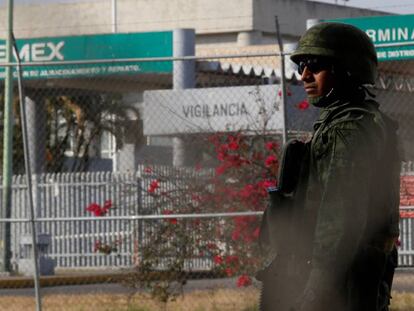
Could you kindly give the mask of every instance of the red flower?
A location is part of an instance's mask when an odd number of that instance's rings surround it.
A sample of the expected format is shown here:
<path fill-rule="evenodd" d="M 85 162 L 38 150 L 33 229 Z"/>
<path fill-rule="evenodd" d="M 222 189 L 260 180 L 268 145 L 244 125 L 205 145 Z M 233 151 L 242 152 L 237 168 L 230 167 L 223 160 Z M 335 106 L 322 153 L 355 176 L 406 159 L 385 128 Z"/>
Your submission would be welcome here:
<path fill-rule="evenodd" d="M 267 189 L 272 187 L 276 187 L 276 181 L 274 180 L 265 180 L 262 185 L 263 185 L 263 189 L 264 187 L 267 191 Z"/>
<path fill-rule="evenodd" d="M 216 173 L 216 175 L 222 175 L 227 169 L 227 165 L 223 165 L 216 167 L 215 171 Z"/>
<path fill-rule="evenodd" d="M 235 151 L 239 149 L 240 145 L 239 144 L 239 139 L 240 138 L 236 137 L 230 135 L 228 138 L 229 143 L 228 144 L 228 149 Z"/>
<path fill-rule="evenodd" d="M 246 287 L 251 285 L 252 284 L 252 280 L 251 279 L 248 275 L 244 274 L 240 276 L 237 281 L 237 286 L 240 287 Z"/>
<path fill-rule="evenodd" d="M 152 168 L 150 167 L 145 167 L 144 170 L 145 173 L 152 173 Z"/>
<path fill-rule="evenodd" d="M 167 218 L 166 221 L 168 221 L 170 223 L 175 225 L 175 223 L 176 225 L 178 221 L 177 218 Z M 169 210 L 165 210 L 161 213 L 164 215 L 169 215 L 173 214 L 173 211 Z"/>
<path fill-rule="evenodd" d="M 96 216 L 100 216 L 101 212 L 101 208 L 99 204 L 95 203 L 92 203 L 85 209 L 89 212 L 93 213 L 95 217 Z"/>
<path fill-rule="evenodd" d="M 269 151 L 272 151 L 277 150 L 278 147 L 278 143 L 276 142 L 268 142 L 265 144 L 265 148 Z"/>
<path fill-rule="evenodd" d="M 238 142 L 234 141 L 230 142 L 228 145 L 229 149 L 234 151 L 239 149 L 239 145 Z"/>
<path fill-rule="evenodd" d="M 287 96 L 291 96 L 292 94 L 290 90 L 288 88 L 287 90 Z M 279 90 L 278 95 L 280 98 L 282 96 L 282 92 L 283 91 Z"/>
<path fill-rule="evenodd" d="M 265 165 L 266 167 L 270 167 L 276 164 L 277 164 L 277 160 L 276 156 L 272 155 L 271 155 L 267 157 L 265 161 Z"/>
<path fill-rule="evenodd" d="M 223 263 L 223 259 L 222 256 L 218 255 L 214 256 L 214 263 L 220 265 Z"/>
<path fill-rule="evenodd" d="M 151 182 L 149 187 L 148 190 L 149 193 L 154 193 L 157 188 L 159 188 L 159 184 L 158 180 L 155 180 Z"/>
<path fill-rule="evenodd" d="M 106 202 L 104 203 L 107 205 L 102 208 L 99 204 L 95 203 L 91 203 L 86 209 L 87 211 L 92 213 L 93 215 L 98 217 L 100 216 L 104 216 L 108 211 L 112 204 L 108 206 L 108 203 Z"/>
<path fill-rule="evenodd" d="M 301 111 L 308 109 L 309 107 L 309 103 L 306 99 L 304 100 L 297 105 L 299 106 L 297 106 L 299 110 L 303 110 Z"/>

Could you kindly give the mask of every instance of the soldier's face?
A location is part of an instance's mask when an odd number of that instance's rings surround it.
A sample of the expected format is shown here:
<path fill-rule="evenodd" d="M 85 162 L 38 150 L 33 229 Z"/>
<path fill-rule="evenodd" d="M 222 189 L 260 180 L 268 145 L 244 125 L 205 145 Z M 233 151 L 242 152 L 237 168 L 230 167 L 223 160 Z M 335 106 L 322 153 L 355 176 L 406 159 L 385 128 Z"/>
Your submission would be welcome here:
<path fill-rule="evenodd" d="M 332 67 L 328 64 L 318 61 L 318 59 L 308 59 L 299 63 L 299 72 L 301 75 L 301 79 L 304 83 L 304 87 L 308 97 L 318 97 L 323 96 L 329 93 L 335 85 L 335 78 L 332 72 Z"/>

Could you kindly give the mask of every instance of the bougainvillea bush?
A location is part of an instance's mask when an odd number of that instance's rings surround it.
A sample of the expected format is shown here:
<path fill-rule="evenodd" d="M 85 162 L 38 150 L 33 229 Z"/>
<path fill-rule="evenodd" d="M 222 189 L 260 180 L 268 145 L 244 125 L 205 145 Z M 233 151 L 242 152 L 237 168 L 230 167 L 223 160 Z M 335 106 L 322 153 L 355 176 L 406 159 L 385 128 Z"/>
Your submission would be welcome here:
<path fill-rule="evenodd" d="M 206 270 L 224 276 L 235 278 L 237 286 L 244 287 L 252 284 L 254 275 L 261 265 L 261 260 L 258 240 L 260 232 L 260 215 L 210 217 L 214 214 L 263 211 L 268 203 L 267 188 L 276 186 L 281 142 L 277 140 L 275 135 L 266 131 L 258 133 L 241 132 L 218 133 L 205 137 L 198 137 L 212 160 L 208 166 L 201 163 L 191 168 L 171 168 L 167 170 L 154 166 L 147 166 L 143 173 L 142 197 L 145 197 L 144 208 L 139 213 L 164 216 L 153 220 L 141 220 L 134 231 L 136 273 L 130 274 L 127 283 L 131 286 L 139 286 L 149 288 L 154 296 L 161 301 L 166 302 L 181 293 L 190 272 L 203 261 Z M 96 249 L 103 253 L 117 247 L 99 244 Z M 304 100 L 296 106 L 300 110 L 306 110 L 310 105 Z M 96 213 L 96 207 L 90 211 Z"/>
<path fill-rule="evenodd" d="M 199 216 L 204 214 L 244 212 L 249 211 L 263 211 L 267 203 L 267 188 L 276 186 L 276 175 L 278 168 L 279 143 L 270 136 L 245 135 L 241 133 L 226 134 L 219 133 L 206 137 L 206 143 L 215 159 L 214 170 L 205 169 L 200 165 L 190 169 L 179 169 L 165 176 L 154 167 L 149 167 L 145 170 L 150 178 L 144 190 L 151 199 L 150 212 L 165 215 L 170 218 L 157 220 L 147 224 L 141 234 L 139 250 L 140 254 L 137 266 L 139 278 L 144 285 L 151 288 L 157 297 L 166 300 L 179 293 L 187 278 L 187 272 L 191 271 L 197 260 L 202 260 L 210 271 L 229 277 L 236 277 L 237 286 L 242 287 L 252 285 L 252 276 L 259 267 L 261 258 L 257 241 L 260 233 L 260 216 L 203 217 Z M 155 282 L 153 276 L 155 271 L 165 271 Z M 173 214 L 189 215 L 188 218 L 176 218 Z M 191 170 L 194 174 L 184 174 L 184 170 Z"/>

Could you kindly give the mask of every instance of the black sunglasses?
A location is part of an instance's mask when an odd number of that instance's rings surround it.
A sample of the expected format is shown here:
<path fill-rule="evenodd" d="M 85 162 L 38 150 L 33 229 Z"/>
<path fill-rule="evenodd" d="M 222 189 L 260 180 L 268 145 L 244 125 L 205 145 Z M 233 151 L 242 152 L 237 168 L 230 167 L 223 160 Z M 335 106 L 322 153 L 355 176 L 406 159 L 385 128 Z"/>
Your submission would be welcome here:
<path fill-rule="evenodd" d="M 332 64 L 329 60 L 318 57 L 315 57 L 311 58 L 306 58 L 300 61 L 298 65 L 298 72 L 301 76 L 302 75 L 306 67 L 311 73 L 316 74 L 323 70 L 330 69 L 332 68 Z"/>

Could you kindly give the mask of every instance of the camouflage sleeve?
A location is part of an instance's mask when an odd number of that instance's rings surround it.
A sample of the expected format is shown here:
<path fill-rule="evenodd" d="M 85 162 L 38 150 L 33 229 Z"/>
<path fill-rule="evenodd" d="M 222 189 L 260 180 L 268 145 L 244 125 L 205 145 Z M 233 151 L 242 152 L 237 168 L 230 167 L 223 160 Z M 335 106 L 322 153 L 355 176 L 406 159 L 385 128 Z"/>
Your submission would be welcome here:
<path fill-rule="evenodd" d="M 374 167 L 375 159 L 379 151 L 378 139 L 373 139 L 373 135 L 362 125 L 361 120 L 343 122 L 331 128 L 324 134 L 327 138 L 326 150 L 321 154 L 315 154 L 319 179 L 322 186 L 322 196 L 317 217 L 314 240 L 314 248 L 311 273 L 308 286 L 313 287 L 317 286 L 330 287 L 336 282 L 336 278 L 343 276 L 352 259 L 355 255 L 361 242 L 367 222 L 371 173 L 378 168 Z"/>

